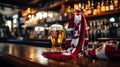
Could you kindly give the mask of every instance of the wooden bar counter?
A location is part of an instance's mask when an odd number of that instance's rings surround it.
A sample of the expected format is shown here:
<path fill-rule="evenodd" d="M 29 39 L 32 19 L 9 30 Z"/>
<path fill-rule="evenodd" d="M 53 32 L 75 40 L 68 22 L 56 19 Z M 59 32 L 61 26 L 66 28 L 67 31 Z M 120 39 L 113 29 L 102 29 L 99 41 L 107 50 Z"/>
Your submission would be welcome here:
<path fill-rule="evenodd" d="M 69 60 L 65 62 L 51 60 L 43 57 L 42 54 L 44 52 L 52 51 L 51 50 L 51 48 L 40 47 L 34 46 L 25 45 L 8 43 L 0 43 L 0 65 L 1 65 L 0 67 L 120 67 L 120 61 L 112 60 L 107 60 L 95 59 L 84 56 L 80 56 L 75 59 Z"/>

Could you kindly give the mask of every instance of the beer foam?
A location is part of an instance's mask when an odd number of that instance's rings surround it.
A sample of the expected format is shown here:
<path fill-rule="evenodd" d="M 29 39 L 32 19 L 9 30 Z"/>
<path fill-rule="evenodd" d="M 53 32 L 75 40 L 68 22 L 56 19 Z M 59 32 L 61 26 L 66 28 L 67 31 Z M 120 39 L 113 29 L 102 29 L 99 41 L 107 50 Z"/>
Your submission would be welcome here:
<path fill-rule="evenodd" d="M 63 30 L 63 26 L 59 24 L 54 24 L 50 26 L 50 29 L 53 30 Z"/>

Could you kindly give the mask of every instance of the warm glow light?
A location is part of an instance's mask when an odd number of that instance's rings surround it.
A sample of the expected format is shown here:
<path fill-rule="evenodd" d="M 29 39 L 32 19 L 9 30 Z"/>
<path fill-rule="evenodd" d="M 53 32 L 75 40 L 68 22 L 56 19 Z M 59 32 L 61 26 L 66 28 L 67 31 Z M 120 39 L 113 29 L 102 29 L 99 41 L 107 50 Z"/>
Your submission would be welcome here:
<path fill-rule="evenodd" d="M 34 61 L 35 57 L 35 52 L 34 54 L 35 50 L 36 49 L 31 48 L 30 51 L 29 55 L 28 56 L 31 61 Z"/>
<path fill-rule="evenodd" d="M 47 16 L 47 12 L 43 12 L 43 18 L 46 18 Z"/>
<path fill-rule="evenodd" d="M 35 31 L 44 31 L 44 27 L 42 27 L 38 26 L 40 27 L 35 27 Z"/>
<path fill-rule="evenodd" d="M 10 30 L 12 26 L 11 25 L 12 22 L 9 20 L 7 21 L 6 22 L 6 26 L 10 27 L 9 28 Z"/>
<path fill-rule="evenodd" d="M 50 12 L 48 13 L 48 17 L 53 18 L 53 14 L 54 13 Z"/>
<path fill-rule="evenodd" d="M 32 8 L 27 8 L 26 12 L 29 13 L 30 13 L 31 9 Z"/>
<path fill-rule="evenodd" d="M 78 4 L 74 4 L 74 9 L 78 10 L 79 9 L 79 5 Z"/>
<path fill-rule="evenodd" d="M 64 27 L 65 27 L 66 31 L 68 28 L 68 23 L 66 23 Z"/>
<path fill-rule="evenodd" d="M 64 0 L 67 2 L 69 0 Z"/>
<path fill-rule="evenodd" d="M 33 20 L 35 18 L 33 14 L 31 17 Z"/>
<path fill-rule="evenodd" d="M 39 17 L 37 18 L 42 19 L 43 15 L 42 17 L 42 12 L 38 12 L 37 14 L 36 12 L 36 17 Z"/>
<path fill-rule="evenodd" d="M 44 27 L 39 27 L 40 31 L 44 31 Z"/>
<path fill-rule="evenodd" d="M 31 11 L 30 12 L 31 8 L 27 8 L 27 9 L 22 11 L 22 16 L 27 16 Z"/>
<path fill-rule="evenodd" d="M 16 15 L 13 15 L 12 18 L 17 19 L 18 17 L 17 13 Z"/>
<path fill-rule="evenodd" d="M 115 18 L 113 17 L 112 17 L 108 20 L 111 22 L 115 22 Z"/>
<path fill-rule="evenodd" d="M 78 6 L 79 6 L 80 9 L 81 7 L 81 3 L 80 2 Z"/>
<path fill-rule="evenodd" d="M 21 14 L 22 12 L 22 16 L 27 16 L 28 14 L 32 14 L 36 13 L 36 10 L 31 8 L 27 8 L 26 10 L 22 10 Z"/>
<path fill-rule="evenodd" d="M 38 31 L 39 29 L 39 27 L 35 27 L 35 31 Z"/>
<path fill-rule="evenodd" d="M 40 64 L 44 64 L 44 65 L 48 64 L 48 59 L 43 57 L 41 49 L 37 48 L 36 51 L 37 49 L 37 53 L 36 53 L 38 60 Z"/>
<path fill-rule="evenodd" d="M 17 19 L 13 19 L 13 27 L 17 27 Z"/>
<path fill-rule="evenodd" d="M 33 20 L 35 19 L 29 19 L 29 23 L 32 24 L 33 24 Z"/>
<path fill-rule="evenodd" d="M 9 52 L 8 50 L 9 54 L 12 54 L 13 46 L 14 45 L 10 45 L 9 48 Z"/>
<path fill-rule="evenodd" d="M 35 15 L 28 15 L 28 18 L 31 19 L 32 18 L 33 20 L 34 16 Z"/>
<path fill-rule="evenodd" d="M 30 15 L 28 15 L 29 20 L 31 18 L 33 17 Z"/>

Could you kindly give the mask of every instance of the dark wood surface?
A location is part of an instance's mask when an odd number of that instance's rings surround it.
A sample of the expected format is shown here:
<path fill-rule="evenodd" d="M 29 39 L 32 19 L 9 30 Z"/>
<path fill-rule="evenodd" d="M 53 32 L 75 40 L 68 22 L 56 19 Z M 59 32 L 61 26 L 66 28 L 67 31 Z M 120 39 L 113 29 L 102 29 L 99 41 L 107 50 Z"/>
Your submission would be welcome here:
<path fill-rule="evenodd" d="M 120 38 L 98 38 L 99 41 L 106 41 L 115 40 L 120 41 Z"/>
<path fill-rule="evenodd" d="M 53 50 L 50 48 L 46 48 L 34 46 L 24 45 L 23 44 L 21 45 L 9 43 L 0 43 L 0 62 L 1 60 L 0 64 L 4 65 L 1 67 L 6 67 L 6 64 L 9 64 L 8 67 L 12 67 L 10 66 L 15 67 L 120 67 L 120 61 L 118 60 L 107 60 L 95 59 L 84 56 L 80 56 L 74 59 L 66 61 L 67 62 L 56 61 L 48 59 L 43 57 L 42 54 L 44 52 L 48 52 Z"/>

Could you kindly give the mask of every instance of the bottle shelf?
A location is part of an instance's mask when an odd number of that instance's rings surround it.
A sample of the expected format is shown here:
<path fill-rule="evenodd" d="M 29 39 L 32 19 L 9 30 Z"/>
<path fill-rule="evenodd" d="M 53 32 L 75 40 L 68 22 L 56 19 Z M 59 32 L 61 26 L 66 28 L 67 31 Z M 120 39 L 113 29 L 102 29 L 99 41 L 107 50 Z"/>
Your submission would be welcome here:
<path fill-rule="evenodd" d="M 84 17 L 88 18 L 99 17 L 101 16 L 112 15 L 120 14 L 120 10 L 113 10 L 115 11 L 111 11 L 100 13 L 101 14 L 92 15 L 88 15 Z"/>
<path fill-rule="evenodd" d="M 69 0 L 68 1 L 62 0 L 64 1 L 58 1 L 48 6 L 45 6 L 42 8 L 38 10 L 53 10 L 57 8 L 63 4 L 71 4 L 78 3 L 80 1 L 78 0 L 74 0 L 76 1 L 71 0 L 73 1 Z"/>

